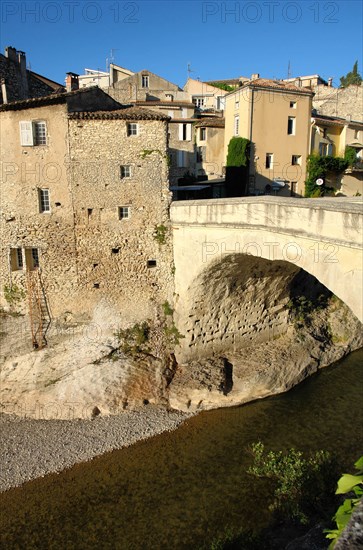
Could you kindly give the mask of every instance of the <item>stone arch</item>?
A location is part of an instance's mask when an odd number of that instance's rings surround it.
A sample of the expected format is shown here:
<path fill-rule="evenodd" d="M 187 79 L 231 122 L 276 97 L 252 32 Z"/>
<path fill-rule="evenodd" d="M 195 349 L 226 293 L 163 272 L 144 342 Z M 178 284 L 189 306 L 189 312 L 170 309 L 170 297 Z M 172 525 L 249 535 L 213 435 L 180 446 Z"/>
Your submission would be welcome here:
<path fill-rule="evenodd" d="M 296 295 L 303 294 L 309 300 L 314 302 L 321 296 L 327 299 L 333 294 L 312 275 L 292 263 L 282 260 L 273 261 L 246 254 L 230 254 L 209 263 L 194 279 L 176 303 L 176 320 L 179 330 L 185 337 L 181 342 L 181 350 L 180 359 L 187 360 L 194 358 L 208 357 L 212 354 L 222 355 L 228 351 L 235 350 L 275 339 L 286 332 L 290 314 L 289 303 Z"/>

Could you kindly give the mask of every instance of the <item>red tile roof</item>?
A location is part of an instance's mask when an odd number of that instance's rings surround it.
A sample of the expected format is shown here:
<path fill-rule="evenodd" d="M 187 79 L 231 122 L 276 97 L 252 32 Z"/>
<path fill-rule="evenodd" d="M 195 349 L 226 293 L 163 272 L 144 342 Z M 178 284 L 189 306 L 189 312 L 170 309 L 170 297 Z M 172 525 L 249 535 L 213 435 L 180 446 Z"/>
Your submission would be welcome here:
<path fill-rule="evenodd" d="M 67 117 L 71 119 L 92 120 L 132 120 L 156 120 L 165 121 L 170 120 L 170 117 L 141 107 L 133 107 L 126 107 L 111 111 L 95 111 L 91 112 L 85 111 L 70 113 Z"/>
<path fill-rule="evenodd" d="M 295 85 L 280 80 L 264 79 L 260 78 L 258 79 L 252 80 L 244 84 L 242 88 L 248 87 L 259 88 L 267 88 L 269 89 L 285 91 L 298 93 L 300 94 L 313 96 L 315 94 L 309 89 L 295 86 Z"/>

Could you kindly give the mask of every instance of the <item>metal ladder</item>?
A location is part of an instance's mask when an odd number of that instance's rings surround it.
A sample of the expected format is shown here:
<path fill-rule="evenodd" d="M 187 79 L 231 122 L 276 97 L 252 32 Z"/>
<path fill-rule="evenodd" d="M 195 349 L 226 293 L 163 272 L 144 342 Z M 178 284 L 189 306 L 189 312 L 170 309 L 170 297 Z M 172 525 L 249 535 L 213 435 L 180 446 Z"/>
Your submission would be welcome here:
<path fill-rule="evenodd" d="M 41 349 L 47 345 L 46 334 L 49 327 L 51 319 L 41 278 L 40 270 L 38 268 L 33 270 L 27 270 L 26 274 L 28 294 L 29 314 L 31 328 L 33 349 Z"/>

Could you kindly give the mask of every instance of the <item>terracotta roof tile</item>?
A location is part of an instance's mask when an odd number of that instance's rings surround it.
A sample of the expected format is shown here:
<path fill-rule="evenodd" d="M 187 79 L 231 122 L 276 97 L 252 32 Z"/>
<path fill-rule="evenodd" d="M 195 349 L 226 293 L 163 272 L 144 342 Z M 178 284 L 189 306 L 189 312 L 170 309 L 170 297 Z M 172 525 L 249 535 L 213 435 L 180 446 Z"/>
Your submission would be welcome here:
<path fill-rule="evenodd" d="M 241 88 L 247 87 L 266 88 L 285 91 L 289 91 L 306 95 L 314 95 L 312 91 L 309 89 L 301 87 L 298 87 L 292 84 L 280 80 L 264 79 L 260 78 L 258 79 L 252 80 L 244 84 Z"/>
<path fill-rule="evenodd" d="M 159 106 L 166 107 L 164 106 L 177 107 L 182 107 L 193 108 L 194 110 L 195 106 L 194 103 L 186 101 L 181 101 L 153 100 L 145 101 L 137 100 L 136 102 L 135 100 L 135 105 L 144 106 Z"/>
<path fill-rule="evenodd" d="M 92 120 L 156 120 L 165 121 L 170 120 L 170 117 L 141 107 L 126 107 L 111 111 L 95 111 L 91 112 L 85 111 L 71 113 L 67 116 L 71 119 Z"/>
<path fill-rule="evenodd" d="M 93 85 L 93 87 L 83 88 L 69 92 L 53 93 L 46 96 L 15 101 L 0 105 L 0 111 L 14 110 L 18 110 L 46 105 L 66 103 L 67 98 L 74 95 L 86 93 L 98 87 Z"/>
<path fill-rule="evenodd" d="M 225 119 L 221 117 L 215 117 L 213 118 L 201 118 L 195 125 L 195 127 L 213 127 L 224 128 L 225 126 Z"/>

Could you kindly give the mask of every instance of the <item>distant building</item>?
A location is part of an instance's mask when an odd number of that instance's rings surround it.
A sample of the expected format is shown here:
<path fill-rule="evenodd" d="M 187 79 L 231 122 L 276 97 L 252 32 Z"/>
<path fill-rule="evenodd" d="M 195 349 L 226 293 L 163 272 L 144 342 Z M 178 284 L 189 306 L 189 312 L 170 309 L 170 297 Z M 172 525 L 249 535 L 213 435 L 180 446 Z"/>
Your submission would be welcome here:
<path fill-rule="evenodd" d="M 9 46 L 5 48 L 5 55 L 0 54 L 0 79 L 1 83 L 0 104 L 26 99 L 40 97 L 52 94 L 61 91 L 65 91 L 62 85 L 48 78 L 38 74 L 28 69 L 26 65 L 26 53 Z"/>
<path fill-rule="evenodd" d="M 309 151 L 310 119 L 313 92 L 309 89 L 281 81 L 256 78 L 226 96 L 225 123 L 225 141 L 224 154 L 226 159 L 229 141 L 234 136 L 244 137 L 252 141 L 251 158 L 249 169 L 249 194 L 276 193 L 283 195 L 302 196 L 304 192 L 304 184 L 306 177 L 306 162 Z"/>

